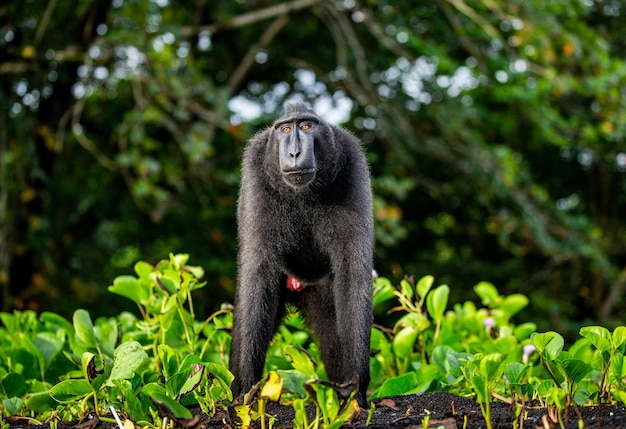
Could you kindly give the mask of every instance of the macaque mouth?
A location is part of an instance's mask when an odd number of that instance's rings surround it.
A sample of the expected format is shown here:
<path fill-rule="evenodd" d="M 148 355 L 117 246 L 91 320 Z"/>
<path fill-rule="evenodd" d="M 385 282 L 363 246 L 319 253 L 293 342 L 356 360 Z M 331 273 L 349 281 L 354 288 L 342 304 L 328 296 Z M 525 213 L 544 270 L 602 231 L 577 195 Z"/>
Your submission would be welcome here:
<path fill-rule="evenodd" d="M 286 169 L 281 172 L 286 175 L 294 175 L 299 174 L 301 175 L 314 173 L 317 170 L 314 168 L 306 168 L 302 169 Z"/>
<path fill-rule="evenodd" d="M 310 169 L 302 169 L 286 171 L 283 171 L 283 177 L 286 182 L 293 185 L 299 186 L 303 186 L 309 183 L 314 179 L 316 168 L 312 168 Z"/>

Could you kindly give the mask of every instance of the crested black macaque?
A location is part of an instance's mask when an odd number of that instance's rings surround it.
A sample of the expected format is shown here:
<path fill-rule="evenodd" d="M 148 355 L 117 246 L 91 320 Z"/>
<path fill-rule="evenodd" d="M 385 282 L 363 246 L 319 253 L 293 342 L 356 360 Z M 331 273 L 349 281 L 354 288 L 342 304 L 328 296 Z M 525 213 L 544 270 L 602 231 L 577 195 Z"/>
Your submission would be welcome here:
<path fill-rule="evenodd" d="M 360 144 L 355 137 L 343 129 L 326 123 L 302 103 L 286 105 L 286 113 L 270 127 L 251 138 L 244 151 L 242 165 L 242 179 L 237 209 L 239 242 L 238 265 L 238 282 L 236 294 L 230 368 L 235 377 L 232 386 L 235 396 L 244 393 L 261 378 L 268 346 L 285 312 L 285 303 L 289 302 L 298 307 L 319 341 L 321 353 L 330 380 L 341 383 L 356 379 L 358 383 L 357 399 L 360 406 L 366 408 L 366 393 L 370 379 L 369 364 L 370 331 L 373 317 L 372 301 L 373 228 L 371 187 L 367 161 Z"/>

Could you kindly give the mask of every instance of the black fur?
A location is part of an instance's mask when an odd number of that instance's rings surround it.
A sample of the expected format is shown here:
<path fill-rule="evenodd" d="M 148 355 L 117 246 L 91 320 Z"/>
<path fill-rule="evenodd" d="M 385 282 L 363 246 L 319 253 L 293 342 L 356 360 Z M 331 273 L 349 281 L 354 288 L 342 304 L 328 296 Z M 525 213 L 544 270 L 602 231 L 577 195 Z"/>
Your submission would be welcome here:
<path fill-rule="evenodd" d="M 370 330 L 372 323 L 372 264 L 373 242 L 372 200 L 368 165 L 362 149 L 356 138 L 343 129 L 325 123 L 303 104 L 287 105 L 285 115 L 268 128 L 251 138 L 243 152 L 242 179 L 238 204 L 238 232 L 239 236 L 238 277 L 230 367 L 235 377 L 232 387 L 235 395 L 244 393 L 261 378 L 268 345 L 284 314 L 286 302 L 292 302 L 298 307 L 318 338 L 327 373 L 332 382 L 348 382 L 357 377 L 359 383 L 358 402 L 366 408 L 366 393 L 370 378 L 369 367 Z M 287 277 L 293 277 L 308 286 L 298 293 L 287 288 Z M 296 180 L 285 176 L 285 171 L 294 172 L 301 163 L 308 173 Z M 314 160 L 297 161 L 299 151 L 313 153 Z M 292 158 L 291 167 L 281 169 L 281 156 Z M 304 121 L 311 126 L 307 129 L 300 125 Z M 313 173 L 308 172 L 312 163 L 315 167 Z"/>

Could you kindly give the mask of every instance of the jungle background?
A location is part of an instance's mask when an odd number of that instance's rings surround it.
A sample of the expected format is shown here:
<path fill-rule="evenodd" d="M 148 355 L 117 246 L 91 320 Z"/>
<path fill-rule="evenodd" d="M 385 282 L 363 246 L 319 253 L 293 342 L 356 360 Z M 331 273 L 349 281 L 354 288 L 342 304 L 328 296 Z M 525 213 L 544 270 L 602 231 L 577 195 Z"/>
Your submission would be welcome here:
<path fill-rule="evenodd" d="M 131 272 L 137 260 L 157 261 L 171 252 L 190 252 L 193 265 L 203 265 L 208 285 L 195 313 L 207 315 L 224 302 L 232 302 L 235 287 L 237 243 L 235 213 L 241 151 L 248 137 L 275 119 L 287 100 L 306 100 L 326 119 L 353 131 L 362 140 L 371 164 L 375 200 L 377 273 L 399 281 L 404 275 L 432 274 L 451 287 L 451 301 L 475 299 L 471 287 L 480 280 L 492 281 L 503 293 L 523 292 L 532 300 L 524 318 L 535 320 L 540 328 L 573 333 L 583 323 L 622 324 L 626 279 L 626 9 L 620 0 L 441 0 L 425 1 L 403 0 L 11 0 L 0 5 L 0 274 L 1 310 L 22 309 L 48 310 L 68 315 L 81 306 L 96 315 L 112 315 L 130 307 L 106 290 L 115 276 Z"/>

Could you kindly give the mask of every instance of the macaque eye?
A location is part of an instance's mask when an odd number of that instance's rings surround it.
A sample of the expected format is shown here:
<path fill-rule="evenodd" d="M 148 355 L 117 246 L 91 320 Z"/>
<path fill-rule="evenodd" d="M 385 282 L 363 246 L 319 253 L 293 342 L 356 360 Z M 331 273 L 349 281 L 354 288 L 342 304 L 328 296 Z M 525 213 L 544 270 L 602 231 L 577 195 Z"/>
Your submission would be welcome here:
<path fill-rule="evenodd" d="M 311 125 L 308 123 L 303 123 L 300 125 L 300 129 L 305 130 L 307 130 L 311 128 Z"/>
<path fill-rule="evenodd" d="M 289 126 L 285 126 L 281 128 L 281 132 L 286 133 L 287 133 L 291 132 L 292 128 Z"/>

